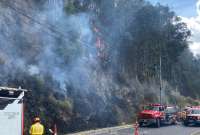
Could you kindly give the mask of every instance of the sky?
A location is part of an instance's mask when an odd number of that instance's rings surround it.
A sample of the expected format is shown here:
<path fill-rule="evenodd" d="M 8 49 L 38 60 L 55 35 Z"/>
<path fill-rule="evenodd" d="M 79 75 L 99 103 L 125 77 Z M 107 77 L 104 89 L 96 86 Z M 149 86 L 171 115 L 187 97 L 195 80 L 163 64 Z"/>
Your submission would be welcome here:
<path fill-rule="evenodd" d="M 191 38 L 189 40 L 191 41 L 190 46 L 191 51 L 195 54 L 193 55 L 200 55 L 200 0 L 149 0 L 150 2 L 154 4 L 159 3 L 163 5 L 165 5 L 169 6 L 171 10 L 175 11 L 177 15 L 181 17 L 184 23 L 185 22 L 187 24 L 189 29 L 191 30 L 192 34 Z"/>

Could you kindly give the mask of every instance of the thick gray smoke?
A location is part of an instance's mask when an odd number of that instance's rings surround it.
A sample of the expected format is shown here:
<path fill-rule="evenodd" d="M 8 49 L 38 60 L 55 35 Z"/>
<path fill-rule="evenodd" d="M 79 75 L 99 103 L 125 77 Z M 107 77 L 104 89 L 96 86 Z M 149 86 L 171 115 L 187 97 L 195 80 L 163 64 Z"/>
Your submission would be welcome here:
<path fill-rule="evenodd" d="M 123 46 L 122 39 L 127 38 L 132 38 L 129 27 L 134 20 L 134 14 L 142 4 L 142 0 L 111 0 L 102 0 L 99 5 L 99 8 L 95 7 L 95 2 L 89 6 L 90 10 L 83 12 L 79 12 L 72 14 L 65 11 L 65 6 L 71 1 L 67 0 L 0 0 L 0 73 L 0 81 L 1 85 L 8 85 L 10 80 L 24 79 L 24 76 L 30 76 L 43 81 L 53 89 L 65 95 L 73 100 L 74 108 L 86 121 L 93 117 L 96 118 L 97 114 L 102 123 L 107 123 L 104 118 L 112 121 L 112 118 L 117 119 L 116 121 L 131 121 L 129 119 L 135 110 L 134 108 L 138 102 L 145 98 L 149 98 L 149 95 L 155 95 L 159 88 L 155 81 L 150 84 L 141 84 L 137 79 L 125 77 L 121 80 L 117 78 L 122 70 L 115 70 L 122 66 L 119 62 L 119 45 Z M 106 51 L 110 56 L 107 61 L 111 63 L 109 69 L 105 71 L 102 67 L 98 54 L 98 49 L 96 43 L 97 36 L 100 36 L 104 42 L 107 49 Z M 99 33 L 94 31 L 95 26 L 101 30 Z M 80 6 L 87 0 L 80 0 Z M 117 113 L 123 117 L 118 119 Z M 115 114 L 110 119 L 114 112 Z"/>
<path fill-rule="evenodd" d="M 88 83 L 90 76 L 90 64 L 95 63 L 95 46 L 93 40 L 93 34 L 90 25 L 90 18 L 89 14 L 83 13 L 68 16 L 64 10 L 64 0 L 48 0 L 41 2 L 39 1 L 42 6 L 40 9 L 33 6 L 34 1 L 17 1 L 10 2 L 12 1 L 5 1 L 1 3 L 1 13 L 0 17 L 1 21 L 1 33 L 0 37 L 1 41 L 1 55 L 2 73 L 6 73 L 2 77 L 2 79 L 6 84 L 5 78 L 8 78 L 8 75 L 13 75 L 20 70 L 33 76 L 38 76 L 42 78 L 47 75 L 50 75 L 57 84 L 58 82 L 59 88 L 53 88 L 58 89 L 62 91 L 66 91 L 66 83 L 72 83 L 77 87 L 82 88 Z"/>
<path fill-rule="evenodd" d="M 17 77 L 17 73 L 22 72 L 39 78 L 43 81 L 47 75 L 54 80 L 55 84 L 52 84 L 53 89 L 57 90 L 63 93 L 67 93 L 68 89 L 67 88 L 68 85 L 72 86 L 76 89 L 78 89 L 85 93 L 95 92 L 105 100 L 107 95 L 111 94 L 109 90 L 117 90 L 122 88 L 113 80 L 111 75 L 103 72 L 98 72 L 99 66 L 97 49 L 96 48 L 96 38 L 93 29 L 94 27 L 91 20 L 98 19 L 90 12 L 82 12 L 74 14 L 68 14 L 65 10 L 65 5 L 67 5 L 69 1 L 59 0 L 26 0 L 17 1 L 5 0 L 1 2 L 0 16 L 1 22 L 0 48 L 1 50 L 0 59 L 1 65 L 1 76 L 2 84 L 7 84 L 8 79 Z M 137 5 L 142 3 L 139 1 L 119 1 L 115 0 L 114 6 L 112 2 L 102 1 L 100 6 L 102 11 L 96 9 L 97 15 L 103 13 L 105 17 L 104 24 L 97 23 L 98 27 L 104 30 L 102 37 L 106 39 L 107 45 L 111 51 L 113 59 L 117 59 L 117 47 L 121 42 L 121 37 L 125 36 L 129 37 L 129 29 L 130 22 L 134 22 L 134 18 L 130 17 L 137 11 L 139 6 Z M 114 63 L 112 69 L 115 69 L 115 66 L 121 66 Z M 92 4 L 91 9 L 96 8 Z"/>
<path fill-rule="evenodd" d="M 84 93 L 95 93 L 103 98 L 103 100 L 106 100 L 106 96 L 109 96 L 113 90 L 123 89 L 120 85 L 116 83 L 111 74 L 101 71 L 99 72 L 100 67 L 97 53 L 95 32 L 93 31 L 94 27 L 91 20 L 97 19 L 92 12 L 83 12 L 72 14 L 67 14 L 65 7 L 69 1 L 61 0 L 10 0 L 4 0 L 0 2 L 0 26 L 1 33 L 0 36 L 0 47 L 1 81 L 5 86 L 10 78 L 15 78 L 19 72 L 33 76 L 35 76 L 43 80 L 48 76 L 56 83 L 52 85 L 53 89 L 66 94 L 68 91 L 68 86 L 73 87 Z M 142 2 L 138 0 L 121 1 L 117 0 L 113 2 L 103 1 L 99 5 L 102 11 L 96 9 L 97 14 L 103 14 L 106 20 L 101 20 L 105 24 L 97 23 L 97 25 L 100 29 L 104 30 L 101 36 L 107 42 L 106 45 L 109 46 L 109 52 L 113 54 L 111 59 L 114 61 L 112 69 L 115 70 L 116 65 L 119 68 L 120 64 L 113 60 L 118 58 L 117 46 L 121 43 L 121 37 L 125 36 L 130 37 L 129 29 L 130 22 L 134 22 L 134 17 L 130 17 L 138 10 Z M 95 5 L 91 5 L 91 9 L 96 8 Z M 80 1 L 82 4 L 84 1 Z"/>

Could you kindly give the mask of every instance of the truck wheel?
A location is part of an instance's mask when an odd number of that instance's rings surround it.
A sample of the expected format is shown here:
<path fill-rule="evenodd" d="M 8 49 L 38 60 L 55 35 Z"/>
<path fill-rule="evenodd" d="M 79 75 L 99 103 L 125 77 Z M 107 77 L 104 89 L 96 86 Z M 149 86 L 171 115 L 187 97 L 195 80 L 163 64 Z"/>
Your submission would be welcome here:
<path fill-rule="evenodd" d="M 171 122 L 172 120 L 171 125 L 176 125 L 178 120 L 176 119 L 178 118 L 172 118 Z"/>
<path fill-rule="evenodd" d="M 160 124 L 160 119 L 156 119 L 156 127 L 159 128 L 161 123 Z"/>
<path fill-rule="evenodd" d="M 186 121 L 184 121 L 184 126 L 188 126 L 188 122 Z"/>
<path fill-rule="evenodd" d="M 139 122 L 139 127 L 142 127 L 143 126 L 143 122 Z"/>

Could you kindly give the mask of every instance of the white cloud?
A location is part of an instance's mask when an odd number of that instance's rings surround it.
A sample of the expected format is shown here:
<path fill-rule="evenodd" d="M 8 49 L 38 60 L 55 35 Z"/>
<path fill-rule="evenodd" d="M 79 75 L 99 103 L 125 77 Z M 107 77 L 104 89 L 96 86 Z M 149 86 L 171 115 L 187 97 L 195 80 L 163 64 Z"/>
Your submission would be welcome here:
<path fill-rule="evenodd" d="M 195 55 L 200 54 L 200 42 L 195 42 L 191 44 L 190 47 L 191 50 Z"/>
<path fill-rule="evenodd" d="M 197 12 L 199 16 L 200 14 L 200 0 L 198 0 L 197 5 Z"/>
<path fill-rule="evenodd" d="M 196 54 L 200 55 L 200 0 L 198 0 L 196 5 L 197 9 L 196 7 L 198 15 L 195 17 L 185 18 L 187 17 L 181 17 L 184 22 L 187 23 L 188 27 L 191 31 L 192 32 L 192 36 L 190 40 L 192 41 L 191 45 L 190 46 L 191 51 L 195 54 L 193 55 L 198 55 Z"/>

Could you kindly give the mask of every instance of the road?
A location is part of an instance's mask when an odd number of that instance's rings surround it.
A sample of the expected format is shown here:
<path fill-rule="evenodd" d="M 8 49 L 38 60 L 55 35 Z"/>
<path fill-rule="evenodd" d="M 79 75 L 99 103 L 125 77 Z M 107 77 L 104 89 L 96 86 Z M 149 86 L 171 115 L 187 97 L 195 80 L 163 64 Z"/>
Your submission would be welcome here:
<path fill-rule="evenodd" d="M 166 126 L 159 128 L 149 127 L 145 127 L 140 129 L 140 135 L 190 135 L 195 132 L 198 131 L 200 131 L 200 127 L 190 126 L 192 127 L 186 127 L 182 125 L 177 125 L 173 126 Z M 119 131 L 113 134 L 117 135 L 133 135 L 133 129 L 123 129 Z M 103 135 L 110 135 L 108 134 L 100 134 Z"/>
<path fill-rule="evenodd" d="M 194 126 L 186 127 L 179 123 L 180 124 L 169 126 L 163 126 L 159 128 L 151 127 L 144 127 L 139 129 L 139 135 L 196 135 L 192 133 L 194 133 L 198 131 L 200 131 L 200 126 Z M 73 134 L 68 134 L 71 135 L 134 135 L 134 130 L 132 125 L 126 125 L 128 126 L 124 126 L 118 127 L 108 128 L 97 130 L 90 131 L 84 132 Z M 200 135 L 199 133 L 198 135 Z"/>

